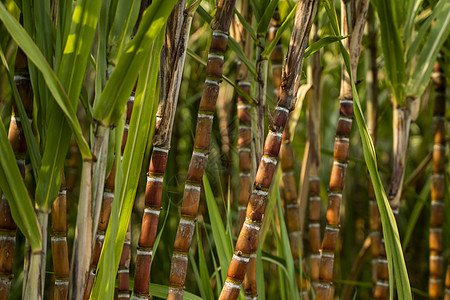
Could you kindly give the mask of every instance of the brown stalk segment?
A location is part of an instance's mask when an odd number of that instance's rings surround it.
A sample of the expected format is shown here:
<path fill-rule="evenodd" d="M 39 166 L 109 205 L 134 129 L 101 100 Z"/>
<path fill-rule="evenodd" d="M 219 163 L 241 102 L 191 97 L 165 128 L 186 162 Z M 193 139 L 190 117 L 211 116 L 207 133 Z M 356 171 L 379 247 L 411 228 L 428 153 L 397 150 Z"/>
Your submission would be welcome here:
<path fill-rule="evenodd" d="M 109 220 L 114 194 L 115 163 L 114 162 L 111 170 L 105 181 L 105 185 L 104 189 L 102 205 L 96 237 L 93 253 L 90 271 L 84 296 L 84 300 L 88 300 L 94 283 L 95 274 L 100 257 Z"/>
<path fill-rule="evenodd" d="M 117 275 L 118 285 L 118 298 L 126 298 L 124 299 L 130 298 L 130 291 L 129 272 L 131 257 L 131 222 L 129 222 L 127 232 L 125 238 L 118 271 Z"/>
<path fill-rule="evenodd" d="M 340 226 L 340 203 L 342 199 L 342 192 L 344 187 L 345 175 L 348 161 L 349 141 L 354 114 L 353 113 L 353 98 L 351 85 L 349 76 L 343 64 L 342 70 L 342 74 L 340 96 L 340 116 L 338 122 L 335 139 L 333 155 L 334 159 L 331 172 L 328 197 L 328 205 L 326 215 L 327 223 L 322 244 L 322 252 L 320 264 L 319 277 L 320 281 L 317 291 L 317 300 L 327 300 L 334 295 L 333 284 L 334 254 L 339 234 Z M 343 43 L 350 54 L 351 72 L 355 79 L 360 53 L 361 45 L 368 7 L 369 1 L 362 1 L 359 6 L 355 17 L 349 26 L 347 1 L 341 0 L 341 20 L 342 34 L 348 35 L 350 27 L 352 36 Z"/>
<path fill-rule="evenodd" d="M 55 201 L 53 202 L 51 214 L 52 218 L 51 239 L 52 258 L 53 262 L 54 274 L 55 279 L 54 284 L 54 290 L 53 299 L 58 300 L 63 300 L 68 298 L 69 288 L 69 263 L 67 237 L 67 201 L 66 197 L 67 189 L 65 183 L 64 173 L 62 173 L 62 181 L 60 191 Z"/>
<path fill-rule="evenodd" d="M 282 185 L 280 185 L 282 198 L 284 204 L 285 216 L 290 245 L 293 258 L 295 264 L 300 266 L 300 250 L 302 259 L 303 273 L 306 271 L 306 263 L 303 254 L 303 248 L 299 249 L 299 245 L 303 244 L 302 237 L 300 219 L 300 210 L 294 173 L 294 150 L 291 144 L 289 121 L 288 120 L 283 132 L 282 141 L 279 154 L 282 173 Z M 281 77 L 283 58 L 283 53 L 281 39 L 274 49 L 271 55 L 273 82 L 276 95 L 278 91 L 281 83 Z M 308 299 L 308 284 L 306 278 L 297 273 L 296 280 L 299 291 L 302 291 L 302 299 Z M 272 40 L 274 39 L 280 24 L 280 19 L 278 10 L 276 10 L 273 17 L 269 31 L 269 39 Z"/>
<path fill-rule="evenodd" d="M 250 103 L 242 96 L 238 94 L 237 101 L 237 109 L 239 125 L 238 133 L 239 133 L 237 145 L 239 153 L 239 174 L 240 178 L 239 185 L 239 218 L 237 232 L 241 229 L 245 219 L 245 212 L 251 188 L 251 126 Z M 238 86 L 248 95 L 250 95 L 250 83 L 246 81 L 239 81 Z"/>
<path fill-rule="evenodd" d="M 290 112 L 294 103 L 294 98 L 295 82 L 299 79 L 304 50 L 307 42 L 317 1 L 310 0 L 299 2 L 297 8 L 291 40 L 283 72 L 281 90 L 271 126 L 265 142 L 263 155 L 261 159 L 255 180 L 254 189 L 250 197 L 247 209 L 246 218 L 238 239 L 233 257 L 228 269 L 227 279 L 221 293 L 219 299 L 237 299 L 251 255 L 257 250 L 258 234 L 260 229 L 269 188 L 272 182 L 281 145 L 282 134 Z"/>
<path fill-rule="evenodd" d="M 368 68 L 366 73 L 367 93 L 367 123 L 370 135 L 374 145 L 376 144 L 377 136 L 378 86 L 377 76 L 378 72 L 376 62 L 377 57 L 376 38 L 377 33 L 375 29 L 375 19 L 373 7 L 368 10 L 367 24 L 369 45 L 366 57 L 368 64 Z M 368 188 L 369 210 L 370 222 L 369 226 L 370 230 L 371 245 L 372 263 L 372 281 L 375 287 L 377 279 L 377 262 L 381 247 L 381 219 L 370 175 L 368 175 Z"/>
<path fill-rule="evenodd" d="M 442 240 L 442 228 L 444 212 L 445 182 L 445 96 L 446 82 L 444 72 L 437 61 L 433 68 L 432 78 L 433 86 L 435 92 L 433 117 L 434 129 L 433 163 L 432 168 L 431 203 L 430 229 L 429 242 L 430 251 L 429 264 L 429 270 L 430 274 L 429 281 L 429 295 L 431 299 L 441 299 L 443 295 L 442 282 L 443 271 Z"/>
<path fill-rule="evenodd" d="M 189 250 L 195 226 L 195 220 L 197 213 L 199 202 L 202 179 L 206 166 L 209 151 L 213 118 L 223 71 L 224 55 L 226 48 L 230 25 L 232 20 L 235 0 L 218 0 L 216 13 L 211 23 L 211 27 L 213 31 L 206 69 L 206 78 L 200 103 L 194 142 L 194 147 L 187 175 L 181 209 L 181 216 L 174 244 L 170 276 L 170 285 L 168 299 L 183 299 L 184 289 L 188 259 L 187 255 Z"/>
<path fill-rule="evenodd" d="M 21 122 L 25 122 L 32 121 L 33 102 L 33 93 L 29 76 L 27 59 L 20 47 L 17 51 L 15 66 L 15 73 L 14 80 L 29 120 L 21 120 L 15 113 L 16 108 L 14 100 L 8 135 L 8 139 L 14 152 L 16 160 L 23 179 L 25 176 L 25 158 L 27 151 L 27 147 L 24 133 L 22 127 Z M 0 299 L 8 299 L 13 275 L 12 273 L 15 247 L 16 242 L 15 238 L 17 227 L 12 217 L 8 201 L 3 194 L 0 204 Z"/>
<path fill-rule="evenodd" d="M 171 142 L 171 138 L 175 115 L 185 58 L 187 45 L 193 13 L 185 11 L 186 1 L 179 1 L 169 17 L 166 32 L 165 45 L 163 49 L 159 76 L 163 78 L 161 87 L 160 100 L 157 113 L 157 126 L 153 143 L 153 149 L 150 162 L 145 195 L 145 205 L 137 254 L 134 282 L 134 293 L 136 299 L 146 299 L 150 298 L 149 291 L 150 274 L 153 250 L 160 215 L 163 184 L 163 179 L 166 167 Z M 208 121 L 211 115 L 199 113 L 199 121 Z M 213 40 L 211 46 L 214 50 L 213 42 L 218 42 Z M 196 193 L 192 191 L 191 196 Z"/>
<path fill-rule="evenodd" d="M 311 72 L 307 74 L 312 84 L 312 90 L 309 94 L 308 111 L 308 136 L 310 161 L 308 181 L 309 180 L 308 194 L 309 212 L 309 224 L 308 228 L 309 232 L 310 254 L 310 276 L 312 286 L 315 292 L 319 279 L 320 257 L 321 231 L 320 226 L 321 203 L 319 170 L 320 164 L 320 83 L 321 79 L 320 52 L 315 52 L 311 58 Z M 318 40 L 317 31 L 317 24 L 314 24 L 311 31 L 313 41 Z"/>

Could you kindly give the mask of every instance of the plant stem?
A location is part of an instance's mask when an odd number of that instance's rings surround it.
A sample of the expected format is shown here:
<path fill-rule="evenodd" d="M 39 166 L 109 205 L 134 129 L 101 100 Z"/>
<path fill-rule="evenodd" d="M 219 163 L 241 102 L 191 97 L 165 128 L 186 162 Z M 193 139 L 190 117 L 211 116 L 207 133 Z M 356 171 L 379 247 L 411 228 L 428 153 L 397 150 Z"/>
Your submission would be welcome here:
<path fill-rule="evenodd" d="M 108 150 L 110 127 L 102 125 L 101 123 L 96 123 L 94 133 L 95 135 L 93 149 L 94 150 L 93 154 L 97 159 L 93 167 L 93 183 L 92 187 L 93 189 L 92 194 L 94 198 L 93 223 L 93 239 L 92 244 L 96 243 L 95 242 L 95 234 L 97 230 L 102 204 L 104 186 L 105 182 Z"/>
<path fill-rule="evenodd" d="M 235 4 L 235 0 L 218 0 L 216 13 L 211 23 L 211 27 L 213 31 L 206 69 L 206 78 L 203 89 L 203 95 L 200 103 L 194 142 L 194 147 L 188 171 L 181 208 L 181 217 L 174 244 L 170 276 L 170 286 L 168 299 L 182 299 L 184 292 L 184 286 L 188 261 L 188 254 L 195 226 L 195 220 L 199 204 L 202 179 L 206 166 L 210 145 L 212 126 L 215 108 L 223 72 L 224 54 L 226 47 Z"/>
<path fill-rule="evenodd" d="M 157 112 L 157 127 L 153 141 L 153 149 L 150 162 L 145 194 L 145 205 L 138 248 L 134 281 L 134 291 L 136 299 L 147 299 L 149 295 L 149 289 L 150 275 L 153 252 L 153 246 L 155 241 L 161 207 L 163 180 L 170 148 L 172 132 L 184 65 L 189 34 L 194 11 L 190 11 L 185 15 L 185 1 L 179 1 L 176 5 L 169 18 L 166 33 L 165 47 L 163 49 L 160 69 L 162 74 L 160 100 Z"/>
<path fill-rule="evenodd" d="M 69 260 L 68 255 L 67 232 L 67 201 L 66 196 L 67 190 L 65 184 L 64 171 L 63 173 L 62 184 L 57 199 L 53 202 L 52 209 L 52 220 L 51 241 L 53 265 L 55 281 L 54 282 L 54 290 L 53 299 L 58 300 L 63 300 L 68 299 L 69 285 Z"/>
<path fill-rule="evenodd" d="M 312 85 L 312 90 L 309 94 L 308 109 L 308 131 L 309 151 L 308 153 L 310 158 L 308 195 L 309 209 L 309 223 L 308 228 L 309 232 L 310 254 L 310 275 L 312 287 L 316 290 L 319 279 L 320 253 L 320 241 L 321 237 L 320 222 L 321 203 L 320 190 L 320 179 L 319 175 L 320 157 L 320 83 L 321 79 L 320 52 L 315 52 L 310 59 L 311 64 L 309 67 L 308 79 Z M 313 40 L 317 40 L 317 24 L 314 24 L 311 31 Z"/>
<path fill-rule="evenodd" d="M 342 74 L 340 94 L 340 116 L 338 122 L 335 138 L 333 158 L 334 158 L 331 172 L 328 195 L 327 220 L 324 236 L 322 243 L 322 250 L 319 273 L 319 278 L 320 282 L 317 286 L 317 300 L 327 300 L 333 297 L 334 290 L 333 283 L 334 260 L 337 241 L 339 236 L 340 226 L 340 206 L 348 161 L 349 141 L 354 114 L 353 113 L 353 100 L 352 89 L 349 75 L 346 71 L 344 64 L 342 64 Z M 355 24 L 349 23 L 348 16 L 348 7 L 349 1 L 345 0 L 341 0 L 341 22 L 342 34 L 345 36 L 352 32 L 351 38 L 344 40 L 344 46 L 350 52 L 351 71 L 355 79 L 360 52 L 363 33 L 369 1 L 364 1 L 360 4 L 358 13 L 355 18 Z"/>
<path fill-rule="evenodd" d="M 438 62 L 436 62 L 433 69 L 432 77 L 433 87 L 435 92 L 433 117 L 434 129 L 433 163 L 432 168 L 431 203 L 430 229 L 429 238 L 429 246 L 430 250 L 429 261 L 429 268 L 430 274 L 428 287 L 430 299 L 442 299 L 443 293 L 442 285 L 443 267 L 443 257 L 442 252 L 443 248 L 442 241 L 442 228 L 444 213 L 445 185 L 445 152 L 446 148 L 445 139 L 445 101 L 446 79 L 443 71 Z"/>
<path fill-rule="evenodd" d="M 271 126 L 265 142 L 264 153 L 259 166 L 255 180 L 254 189 L 250 197 L 247 212 L 246 219 L 239 235 L 234 254 L 228 270 L 227 279 L 220 295 L 219 299 L 237 299 L 240 291 L 241 284 L 244 279 L 250 255 L 256 251 L 258 240 L 258 234 L 262 223 L 264 210 L 268 193 L 276 167 L 278 154 L 280 150 L 283 131 L 290 112 L 293 108 L 294 100 L 295 85 L 298 81 L 300 75 L 303 55 L 307 42 L 312 23 L 317 1 L 312 0 L 299 2 L 297 8 L 289 50 L 287 54 L 286 63 L 283 70 L 282 82 L 283 82 Z"/>
<path fill-rule="evenodd" d="M 82 170 L 80 186 L 80 193 L 77 212 L 77 221 L 75 230 L 75 234 L 70 272 L 70 284 L 69 299 L 82 299 L 84 294 L 88 277 L 92 250 L 92 197 L 91 190 L 92 160 L 84 159 L 82 165 Z"/>

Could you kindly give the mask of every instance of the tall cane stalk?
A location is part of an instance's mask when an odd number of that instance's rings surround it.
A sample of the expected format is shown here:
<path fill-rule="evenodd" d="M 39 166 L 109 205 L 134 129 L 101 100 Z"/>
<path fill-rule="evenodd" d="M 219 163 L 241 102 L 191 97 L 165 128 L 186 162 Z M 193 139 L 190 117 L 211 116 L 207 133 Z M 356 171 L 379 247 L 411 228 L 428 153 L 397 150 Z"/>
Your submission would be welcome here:
<path fill-rule="evenodd" d="M 157 112 L 156 132 L 153 141 L 153 149 L 150 162 L 145 194 L 145 205 L 138 248 L 134 284 L 134 291 L 136 299 L 147 299 L 149 295 L 149 287 L 151 266 L 153 254 L 153 247 L 155 240 L 158 226 L 161 207 L 163 180 L 170 148 L 172 132 L 184 65 L 189 34 L 193 15 L 197 7 L 195 4 L 185 10 L 186 1 L 179 1 L 169 17 L 166 32 L 165 47 L 163 48 L 160 71 L 161 75 L 160 101 Z"/>
<path fill-rule="evenodd" d="M 340 114 L 337 127 L 334 146 L 333 161 L 329 186 L 328 199 L 328 204 L 326 216 L 327 222 L 322 243 L 322 251 L 320 264 L 319 277 L 320 282 L 317 289 L 317 299 L 322 300 L 327 300 L 333 297 L 334 289 L 333 284 L 334 254 L 340 230 L 340 206 L 348 161 L 349 141 L 353 118 L 353 97 L 350 77 L 343 64 L 342 71 L 341 88 L 339 97 L 340 101 Z M 360 53 L 361 45 L 368 7 L 370 1 L 362 1 L 359 6 L 355 16 L 352 21 L 348 19 L 348 13 L 350 1 L 341 0 L 341 26 L 343 35 L 348 35 L 351 31 L 352 37 L 343 41 L 350 54 L 351 71 L 355 79 Z"/>
<path fill-rule="evenodd" d="M 442 281 L 443 271 L 443 259 L 442 252 L 443 248 L 442 241 L 442 228 L 444 213 L 445 183 L 445 150 L 446 146 L 445 137 L 445 100 L 446 80 L 443 71 L 438 62 L 436 62 L 433 69 L 432 78 L 433 87 L 435 92 L 433 118 L 434 128 L 434 136 L 432 174 L 431 197 L 431 208 L 429 242 L 430 253 L 429 258 L 429 270 L 430 274 L 428 288 L 430 299 L 441 299 L 443 295 Z"/>
<path fill-rule="evenodd" d="M 54 286 L 53 299 L 58 300 L 64 300 L 68 299 L 69 289 L 69 263 L 67 237 L 67 201 L 66 197 L 67 191 L 66 184 L 63 171 L 60 191 L 57 198 L 52 205 L 51 217 L 52 221 L 51 234 L 51 244 L 53 265 L 54 277 Z"/>
<path fill-rule="evenodd" d="M 223 72 L 224 54 L 226 47 L 235 4 L 235 0 L 218 0 L 216 13 L 211 23 L 211 27 L 213 31 L 206 69 L 206 78 L 203 89 L 203 95 L 200 103 L 194 142 L 194 147 L 188 172 L 183 197 L 181 211 L 181 217 L 176 236 L 173 253 L 170 276 L 170 285 L 168 299 L 182 299 L 184 292 L 184 286 L 188 261 L 187 257 L 195 227 L 195 220 L 197 213 L 199 203 L 202 179 L 206 166 L 209 151 L 213 118 L 215 108 Z"/>
<path fill-rule="evenodd" d="M 321 232 L 320 225 L 321 200 L 320 193 L 320 179 L 319 175 L 320 157 L 320 124 L 321 120 L 320 113 L 320 86 L 321 78 L 320 53 L 316 52 L 311 56 L 308 77 L 309 83 L 312 84 L 312 90 L 309 94 L 308 109 L 308 130 L 309 152 L 310 159 L 308 180 L 309 180 L 308 194 L 309 210 L 309 223 L 308 227 L 309 235 L 310 259 L 310 275 L 312 287 L 315 290 L 319 281 L 320 253 Z M 312 39 L 317 41 L 317 24 L 313 24 L 311 32 L 313 36 Z"/>
<path fill-rule="evenodd" d="M 265 142 L 264 150 L 255 180 L 254 189 L 250 197 L 247 209 L 246 219 L 239 235 L 232 260 L 228 269 L 227 279 L 220 295 L 219 299 L 237 299 L 239 294 L 242 282 L 244 278 L 251 254 L 256 251 L 258 240 L 258 234 L 261 227 L 268 191 L 270 187 L 276 167 L 278 154 L 280 150 L 283 132 L 289 113 L 293 108 L 295 103 L 294 99 L 297 90 L 295 84 L 297 84 L 300 76 L 303 55 L 308 41 L 308 38 L 312 23 L 317 1 L 310 0 L 299 2 L 296 12 L 294 26 L 283 72 L 281 89 L 271 126 Z"/>
<path fill-rule="evenodd" d="M 294 173 L 294 150 L 291 143 L 291 131 L 288 120 L 283 132 L 282 142 L 279 155 L 282 174 L 280 188 L 280 194 L 284 203 L 285 216 L 290 245 L 293 259 L 296 265 L 300 265 L 299 261 L 301 252 L 303 272 L 305 271 L 306 263 L 303 254 L 303 247 L 298 248 L 302 244 L 302 234 L 300 220 L 300 209 L 298 200 L 298 196 Z M 280 88 L 283 59 L 283 51 L 280 39 L 271 54 L 272 72 L 273 82 L 275 94 L 277 97 Z M 296 274 L 297 286 L 302 295 L 302 299 L 308 299 L 308 286 L 306 277 Z M 269 31 L 269 40 L 273 40 L 280 25 L 280 18 L 278 10 L 276 10 L 272 19 Z"/>
<path fill-rule="evenodd" d="M 33 94 L 28 69 L 27 58 L 20 48 L 17 51 L 15 66 L 15 73 L 14 80 L 28 117 L 28 120 L 22 120 L 15 112 L 14 104 L 8 134 L 8 139 L 13 149 L 20 172 L 23 179 L 25 176 L 25 158 L 27 151 L 27 147 L 24 134 L 21 123 L 24 122 L 32 121 L 33 101 Z M 17 227 L 12 217 L 9 205 L 5 195 L 2 195 L 0 207 L 0 295 L 0 299 L 8 299 L 13 275 L 12 271 L 13 267 L 14 254 L 16 242 L 15 238 Z"/>

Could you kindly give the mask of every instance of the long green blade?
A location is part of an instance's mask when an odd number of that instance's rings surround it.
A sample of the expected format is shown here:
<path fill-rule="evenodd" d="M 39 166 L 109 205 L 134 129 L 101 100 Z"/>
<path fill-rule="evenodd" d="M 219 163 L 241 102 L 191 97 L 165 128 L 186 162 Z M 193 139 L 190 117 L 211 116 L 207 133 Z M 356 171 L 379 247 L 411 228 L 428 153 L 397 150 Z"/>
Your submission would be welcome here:
<path fill-rule="evenodd" d="M 150 49 L 153 42 L 164 25 L 176 1 L 174 0 L 157 0 L 151 4 L 149 8 L 144 13 L 140 26 L 136 35 L 123 52 L 119 59 L 115 69 L 107 83 L 103 92 L 99 100 L 94 103 L 94 118 L 105 125 L 116 124 L 121 117 L 125 107 L 128 98 L 136 81 L 139 72 L 142 67 L 142 62 Z"/>
<path fill-rule="evenodd" d="M 380 21 L 381 39 L 382 50 L 385 61 L 385 67 L 387 79 L 386 82 L 389 90 L 394 100 L 394 104 L 402 106 L 406 105 L 405 98 L 405 69 L 403 55 L 403 45 L 397 23 L 395 11 L 395 1 L 387 0 L 376 0 L 375 3 L 378 16 Z"/>
<path fill-rule="evenodd" d="M 38 221 L 35 214 L 26 188 L 19 171 L 13 151 L 9 142 L 3 122 L 0 122 L 0 187 L 7 199 L 9 204 L 12 216 L 21 231 L 30 242 L 33 251 L 38 251 L 42 249 L 41 233 L 39 227 Z"/>
<path fill-rule="evenodd" d="M 438 13 L 434 24 L 431 29 L 429 34 L 421 51 L 412 75 L 409 79 L 406 87 L 407 95 L 414 98 L 422 95 L 428 83 L 433 66 L 439 52 L 450 33 L 450 0 L 442 0 L 436 5 L 435 9 Z"/>
<path fill-rule="evenodd" d="M 70 101 L 61 84 L 39 49 L 26 32 L 20 25 L 8 12 L 5 6 L 0 2 L 0 18 L 11 35 L 27 56 L 36 66 L 42 73 L 50 90 L 52 93 L 70 125 L 80 147 L 80 151 L 86 158 L 91 156 L 88 145 L 81 134 L 81 128 L 77 118 L 74 108 L 70 105 Z"/>

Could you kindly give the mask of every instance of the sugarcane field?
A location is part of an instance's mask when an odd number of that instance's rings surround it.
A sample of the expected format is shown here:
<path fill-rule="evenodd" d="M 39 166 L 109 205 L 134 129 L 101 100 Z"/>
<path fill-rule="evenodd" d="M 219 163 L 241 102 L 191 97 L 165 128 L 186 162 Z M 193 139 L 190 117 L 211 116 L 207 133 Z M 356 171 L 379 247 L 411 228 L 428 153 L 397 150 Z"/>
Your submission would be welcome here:
<path fill-rule="evenodd" d="M 1 0 L 0 13 L 0 300 L 168 299 L 173 300 L 290 300 L 417 299 L 450 300 L 450 147 L 450 0 Z"/>

